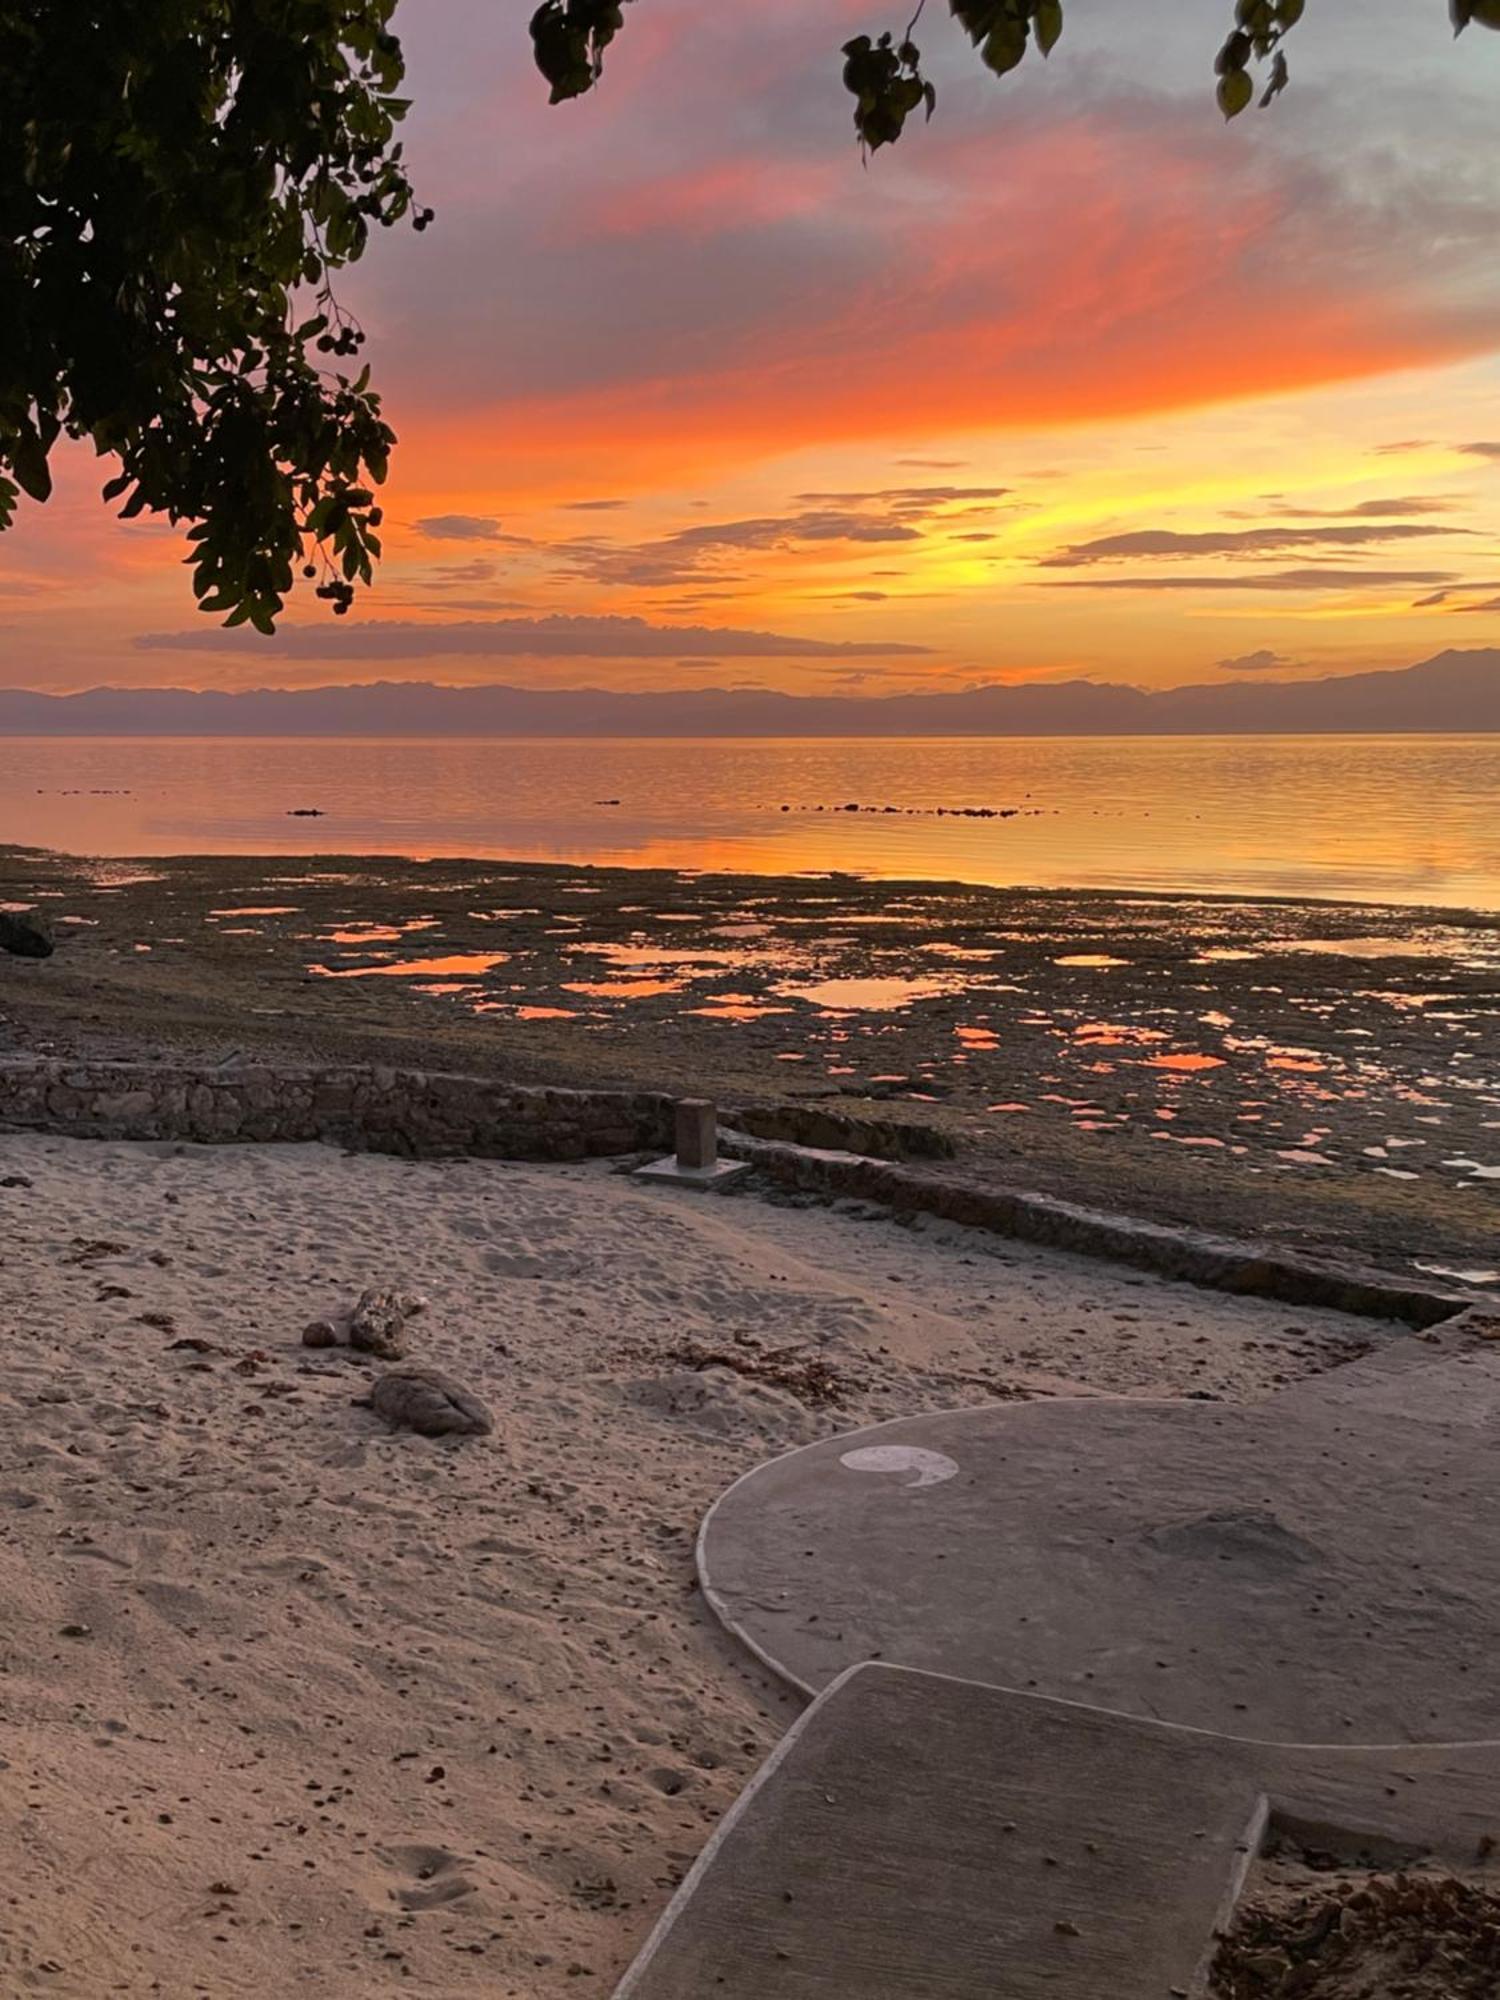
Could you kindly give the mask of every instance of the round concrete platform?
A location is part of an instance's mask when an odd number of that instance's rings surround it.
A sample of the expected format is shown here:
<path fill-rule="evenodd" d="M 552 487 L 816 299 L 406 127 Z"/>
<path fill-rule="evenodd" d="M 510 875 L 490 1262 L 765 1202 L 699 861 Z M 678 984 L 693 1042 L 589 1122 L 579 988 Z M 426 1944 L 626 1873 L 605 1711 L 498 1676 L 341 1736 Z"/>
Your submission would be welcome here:
<path fill-rule="evenodd" d="M 709 1601 L 728 1627 L 791 1683 L 814 1693 L 854 1663 L 875 1659 L 1239 1736 L 1336 1744 L 1477 1740 L 1495 1735 L 1500 1717 L 1500 1358 L 1493 1354 L 1416 1369 L 1407 1395 L 1386 1378 L 1367 1399 L 1313 1385 L 1255 1406 L 1096 1400 L 995 1406 L 916 1417 L 820 1442 L 752 1471 L 717 1502 L 700 1535 L 699 1569 Z"/>

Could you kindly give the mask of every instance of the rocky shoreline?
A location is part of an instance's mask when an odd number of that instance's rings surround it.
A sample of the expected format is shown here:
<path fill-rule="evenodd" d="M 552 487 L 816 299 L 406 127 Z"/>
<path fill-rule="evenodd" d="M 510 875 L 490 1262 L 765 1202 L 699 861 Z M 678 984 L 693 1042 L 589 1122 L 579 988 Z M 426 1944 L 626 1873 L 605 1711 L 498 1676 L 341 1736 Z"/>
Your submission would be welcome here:
<path fill-rule="evenodd" d="M 1500 926 L 1481 915 L 1348 905 L 979 889 L 964 885 L 331 856 L 91 862 L 32 851 L 0 850 L 0 905 L 46 912 L 59 946 L 50 960 L 0 959 L 0 1050 L 76 1059 L 376 1065 L 483 1076 L 506 1084 L 691 1094 L 934 1131 L 968 1178 L 1170 1223 L 1482 1285 L 1500 1280 L 1495 1244 L 1500 1168 Z"/>

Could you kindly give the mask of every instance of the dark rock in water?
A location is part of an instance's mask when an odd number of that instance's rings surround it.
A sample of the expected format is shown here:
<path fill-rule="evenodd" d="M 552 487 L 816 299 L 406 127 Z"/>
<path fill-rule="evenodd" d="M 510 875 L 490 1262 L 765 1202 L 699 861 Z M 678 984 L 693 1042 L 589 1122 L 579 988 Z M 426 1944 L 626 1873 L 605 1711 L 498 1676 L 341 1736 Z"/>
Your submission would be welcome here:
<path fill-rule="evenodd" d="M 289 809 L 287 816 L 296 817 L 320 817 L 325 816 L 324 809 L 308 808 Z"/>
<path fill-rule="evenodd" d="M 17 956 L 38 959 L 50 957 L 55 948 L 51 925 L 45 914 L 39 911 L 30 910 L 19 912 L 0 912 L 0 949 Z"/>
<path fill-rule="evenodd" d="M 412 1367 L 389 1372 L 376 1382 L 370 1396 L 370 1407 L 393 1427 L 409 1429 L 426 1436 L 490 1434 L 494 1425 L 483 1404 L 460 1384 L 436 1370 Z"/>

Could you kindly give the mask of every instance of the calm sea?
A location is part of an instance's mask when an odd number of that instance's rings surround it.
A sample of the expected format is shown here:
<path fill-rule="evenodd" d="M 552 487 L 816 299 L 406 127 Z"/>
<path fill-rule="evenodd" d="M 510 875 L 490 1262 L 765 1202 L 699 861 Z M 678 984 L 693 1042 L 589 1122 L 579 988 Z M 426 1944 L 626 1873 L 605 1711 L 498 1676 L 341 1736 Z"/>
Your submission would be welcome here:
<path fill-rule="evenodd" d="M 1500 737 L 1387 737 L 924 740 L 474 740 L 11 739 L 0 742 L 0 841 L 98 854 L 330 852 L 527 859 L 769 873 L 835 870 L 999 884 L 1321 897 L 1500 909 Z M 1009 818 L 955 817 L 958 808 L 1016 812 Z"/>

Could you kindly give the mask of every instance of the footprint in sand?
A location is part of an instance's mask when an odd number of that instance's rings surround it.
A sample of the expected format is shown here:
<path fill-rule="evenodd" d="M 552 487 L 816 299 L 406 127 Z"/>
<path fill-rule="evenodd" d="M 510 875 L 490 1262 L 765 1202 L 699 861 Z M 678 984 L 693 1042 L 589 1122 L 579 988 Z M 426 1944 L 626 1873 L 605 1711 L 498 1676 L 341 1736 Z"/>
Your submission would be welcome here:
<path fill-rule="evenodd" d="M 392 1898 L 405 1910 L 418 1911 L 445 1906 L 475 1892 L 477 1885 L 462 1872 L 465 1864 L 460 1857 L 443 1848 L 414 1844 L 379 1849 L 380 1857 L 407 1881 L 391 1891 Z"/>
<path fill-rule="evenodd" d="M 485 1254 L 483 1261 L 486 1268 L 496 1275 L 515 1277 L 534 1278 L 551 1274 L 550 1261 L 543 1257 L 517 1252 L 491 1251 Z"/>

